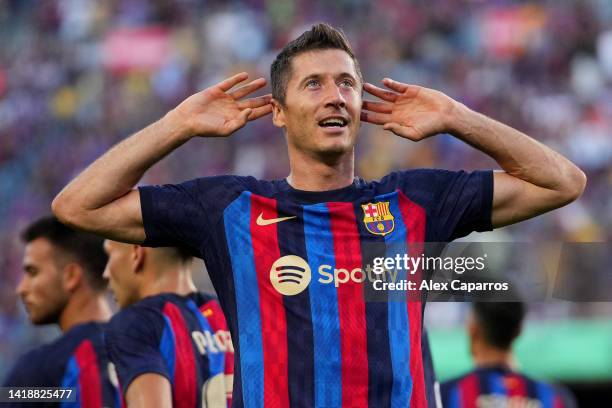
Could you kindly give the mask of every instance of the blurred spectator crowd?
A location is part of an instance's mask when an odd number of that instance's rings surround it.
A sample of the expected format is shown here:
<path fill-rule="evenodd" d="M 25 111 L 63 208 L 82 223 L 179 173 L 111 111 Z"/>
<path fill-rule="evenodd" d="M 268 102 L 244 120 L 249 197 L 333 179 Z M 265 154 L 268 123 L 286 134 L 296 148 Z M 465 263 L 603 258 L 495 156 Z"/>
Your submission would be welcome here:
<path fill-rule="evenodd" d="M 486 235 L 502 241 L 611 241 L 612 235 L 612 2 L 608 0 L 484 1 L 339 0 L 332 2 L 313 0 L 249 0 L 235 1 L 179 0 L 0 0 L 0 241 L 0 338 L 13 340 L 0 342 L 0 357 L 16 344 L 25 317 L 12 291 L 20 277 L 22 248 L 18 233 L 31 219 L 49 212 L 51 199 L 74 175 L 119 140 L 160 117 L 187 96 L 241 70 L 269 78 L 269 64 L 283 45 L 319 20 L 342 27 L 352 41 L 367 81 L 378 83 L 384 76 L 441 90 L 474 109 L 514 126 L 568 156 L 588 173 L 589 185 L 582 200 L 545 216 Z M 263 118 L 225 140 L 193 140 L 149 171 L 142 183 L 166 183 L 222 173 L 250 174 L 261 178 L 283 178 L 288 170 L 283 133 Z M 414 167 L 438 167 L 454 169 L 497 168 L 491 159 L 446 134 L 417 144 L 402 140 L 372 125 L 363 125 L 358 145 L 357 172 L 366 179 L 375 179 L 394 169 Z"/>

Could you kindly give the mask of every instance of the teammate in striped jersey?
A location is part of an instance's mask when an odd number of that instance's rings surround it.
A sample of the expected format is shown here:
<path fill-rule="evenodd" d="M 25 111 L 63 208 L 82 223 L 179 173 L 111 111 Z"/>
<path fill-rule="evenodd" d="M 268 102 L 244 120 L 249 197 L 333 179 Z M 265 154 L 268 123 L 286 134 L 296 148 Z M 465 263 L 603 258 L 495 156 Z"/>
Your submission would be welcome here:
<path fill-rule="evenodd" d="M 110 287 L 122 310 L 111 319 L 106 332 L 106 343 L 109 356 L 116 368 L 120 384 L 128 407 L 156 407 L 171 406 L 188 408 L 203 407 L 224 407 L 231 401 L 231 383 L 233 372 L 233 348 L 224 317 L 218 304 L 213 297 L 197 292 L 191 278 L 191 255 L 182 249 L 170 247 L 155 249 L 106 240 L 104 246 L 109 258 L 105 274 L 110 282 Z"/>
<path fill-rule="evenodd" d="M 577 198 L 585 188 L 585 175 L 565 158 L 518 131 L 480 115 L 438 91 L 385 79 L 386 90 L 365 83 L 353 52 L 342 32 L 320 23 L 286 46 L 271 65 L 272 95 L 243 99 L 265 85 L 263 77 L 234 89 L 249 76 L 241 73 L 188 98 L 163 118 L 112 148 L 70 183 L 53 201 L 53 210 L 66 221 L 115 239 L 150 246 L 184 246 L 205 260 L 229 324 L 235 348 L 234 407 L 254 407 L 422 407 L 434 404 L 432 379 L 424 368 L 421 343 L 424 298 L 408 299 L 405 291 L 389 302 L 367 302 L 372 287 L 362 284 L 373 244 L 385 257 L 404 253 L 417 256 L 424 241 L 448 241 L 475 231 L 513 223 L 559 207 Z M 233 176 L 206 177 L 181 184 L 133 188 L 149 167 L 194 136 L 212 137 L 229 136 L 247 123 L 271 113 L 273 123 L 285 131 L 291 172 L 286 179 L 269 181 Z M 493 157 L 505 171 L 454 172 L 437 169 L 398 171 L 370 183 L 354 176 L 355 144 L 361 121 L 377 124 L 399 136 L 416 141 L 441 133 L 449 133 Z M 380 98 L 378 102 L 362 100 L 362 90 Z"/>
<path fill-rule="evenodd" d="M 22 237 L 26 244 L 23 265 L 25 274 L 16 290 L 23 301 L 32 323 L 36 325 L 58 324 L 64 334 L 57 340 L 28 352 L 19 359 L 4 381 L 4 387 L 50 387 L 75 388 L 76 400 L 67 404 L 71 407 L 96 408 L 107 407 L 119 407 L 119 396 L 106 353 L 103 340 L 104 322 L 110 318 L 111 312 L 104 295 L 106 283 L 102 276 L 106 259 L 102 246 L 102 239 L 88 233 L 73 231 L 53 217 L 46 217 L 38 220 L 26 228 Z M 39 407 L 60 405 L 55 403 L 36 402 L 31 405 Z M 23 407 L 24 403 L 16 403 L 15 406 Z"/>
<path fill-rule="evenodd" d="M 572 395 L 565 388 L 535 380 L 517 371 L 514 367 L 512 344 L 519 335 L 526 308 L 522 302 L 475 302 L 467 324 L 467 329 L 470 345 L 470 349 L 476 368 L 472 371 L 458 378 L 442 384 L 441 388 L 444 408 L 530 407 L 535 408 L 574 408 L 576 405 Z"/>

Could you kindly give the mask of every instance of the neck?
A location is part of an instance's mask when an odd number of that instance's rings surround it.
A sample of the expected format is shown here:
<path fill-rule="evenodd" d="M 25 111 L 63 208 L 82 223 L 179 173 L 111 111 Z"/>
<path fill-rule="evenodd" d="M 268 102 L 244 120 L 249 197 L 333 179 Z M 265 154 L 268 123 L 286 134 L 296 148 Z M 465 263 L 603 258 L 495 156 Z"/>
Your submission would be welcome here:
<path fill-rule="evenodd" d="M 353 183 L 354 177 L 354 149 L 343 154 L 322 157 L 308 154 L 295 148 L 290 148 L 289 153 L 290 167 L 291 171 L 287 179 L 288 183 L 294 188 L 307 191 L 324 191 L 338 189 L 348 186 Z"/>
<path fill-rule="evenodd" d="M 497 365 L 505 365 L 510 367 L 514 367 L 515 365 L 511 349 L 506 350 L 502 350 L 488 346 L 481 346 L 477 351 L 473 353 L 473 358 L 476 366 L 481 367 Z"/>
<path fill-rule="evenodd" d="M 99 294 L 90 290 L 86 291 L 79 291 L 72 295 L 67 305 L 61 315 L 59 321 L 59 325 L 62 332 L 66 332 L 78 324 L 89 322 L 105 322 L 109 320 L 112 314 L 110 307 L 103 294 Z"/>
<path fill-rule="evenodd" d="M 157 278 L 153 279 L 147 280 L 141 288 L 139 294 L 141 299 L 145 297 L 157 295 L 163 293 L 174 293 L 182 296 L 187 295 L 196 291 L 196 288 L 192 280 L 190 268 L 176 267 L 178 268 L 171 270 L 155 271 L 151 274 Z"/>

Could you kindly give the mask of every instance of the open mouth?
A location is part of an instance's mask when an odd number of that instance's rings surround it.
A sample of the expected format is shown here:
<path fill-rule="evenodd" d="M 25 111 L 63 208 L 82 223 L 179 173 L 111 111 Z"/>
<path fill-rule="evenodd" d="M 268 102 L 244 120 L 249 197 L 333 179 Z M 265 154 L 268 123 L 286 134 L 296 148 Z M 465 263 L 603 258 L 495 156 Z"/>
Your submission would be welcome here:
<path fill-rule="evenodd" d="M 347 120 L 341 117 L 330 117 L 332 118 L 327 118 L 320 121 L 318 122 L 319 126 L 326 128 L 343 128 L 347 126 L 348 122 Z"/>

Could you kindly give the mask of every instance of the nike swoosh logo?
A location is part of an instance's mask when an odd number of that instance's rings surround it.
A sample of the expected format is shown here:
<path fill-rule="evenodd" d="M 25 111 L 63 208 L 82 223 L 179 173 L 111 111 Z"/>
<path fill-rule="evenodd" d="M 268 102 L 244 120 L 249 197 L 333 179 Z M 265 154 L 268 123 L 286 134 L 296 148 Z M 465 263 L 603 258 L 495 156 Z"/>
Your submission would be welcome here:
<path fill-rule="evenodd" d="M 273 224 L 291 219 L 296 218 L 296 216 L 282 217 L 278 218 L 266 219 L 263 218 L 263 213 L 264 212 L 260 213 L 256 221 L 256 224 L 260 226 L 265 226 Z"/>

